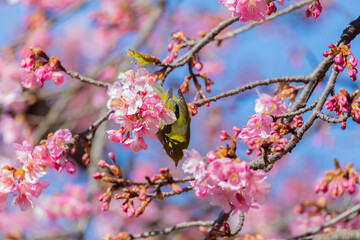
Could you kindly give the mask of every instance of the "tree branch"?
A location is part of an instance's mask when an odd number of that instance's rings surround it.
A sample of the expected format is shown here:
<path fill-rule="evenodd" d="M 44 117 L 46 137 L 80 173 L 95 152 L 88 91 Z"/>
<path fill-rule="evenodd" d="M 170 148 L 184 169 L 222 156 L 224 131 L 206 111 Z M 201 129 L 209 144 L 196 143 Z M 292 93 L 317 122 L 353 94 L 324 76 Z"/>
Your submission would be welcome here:
<path fill-rule="evenodd" d="M 182 66 L 186 64 L 192 56 L 193 56 L 197 53 L 212 40 L 213 40 L 216 35 L 217 35 L 224 29 L 230 25 L 238 21 L 240 17 L 232 17 L 220 23 L 214 28 L 210 30 L 207 34 L 192 47 L 188 52 L 178 59 L 168 67 L 167 67 L 165 71 L 164 76 L 161 80 L 160 83 L 162 86 L 166 77 L 174 68 Z"/>
<path fill-rule="evenodd" d="M 212 238 L 212 234 L 215 230 L 215 226 L 219 224 L 221 224 L 229 218 L 230 214 L 230 212 L 228 213 L 223 212 L 225 211 L 221 211 L 218 217 L 212 225 L 212 228 L 208 233 L 204 239 L 205 240 L 211 240 Z"/>
<path fill-rule="evenodd" d="M 215 37 L 214 40 L 219 41 L 220 41 L 233 37 L 254 27 L 254 26 L 262 24 L 270 21 L 276 18 L 286 14 L 304 6 L 305 5 L 310 3 L 314 1 L 312 0 L 305 0 L 300 2 L 299 2 L 290 6 L 289 7 L 271 15 L 272 16 L 265 17 L 267 18 L 263 21 L 256 22 L 254 21 L 250 23 L 245 26 L 226 33 L 222 35 Z"/>
<path fill-rule="evenodd" d="M 238 234 L 241 230 L 243 226 L 245 217 L 244 218 L 244 214 L 242 211 L 239 215 L 239 217 L 238 221 L 239 221 L 234 231 L 231 232 L 231 236 L 234 236 Z"/>
<path fill-rule="evenodd" d="M 108 88 L 111 84 L 109 83 L 98 81 L 92 78 L 83 76 L 77 72 L 65 69 L 62 65 L 61 67 L 61 70 L 65 72 L 67 74 L 73 78 L 77 79 L 84 83 L 91 84 L 100 87 Z"/>
<path fill-rule="evenodd" d="M 265 163 L 264 158 L 260 157 L 250 163 L 250 167 L 253 169 L 264 169 L 268 172 L 272 167 L 274 163 L 293 149 L 302 138 L 307 130 L 309 129 L 317 118 L 317 112 L 321 112 L 321 111 L 326 100 L 329 95 L 333 90 L 338 75 L 332 68 L 332 71 L 326 86 L 324 90 L 321 94 L 317 103 L 315 109 L 310 116 L 298 130 L 294 136 L 284 148 L 283 152 L 275 153 L 270 154 L 267 158 L 267 163 Z M 301 93 L 291 108 L 289 112 L 294 112 L 300 109 L 305 107 L 308 100 L 312 94 L 317 84 L 324 78 L 325 74 L 333 63 L 333 56 L 329 56 L 323 60 L 309 76 L 311 80 L 302 91 Z M 341 46 L 347 44 L 357 36 L 360 32 L 360 17 L 359 17 L 348 25 L 341 36 L 336 43 L 337 46 Z"/>
<path fill-rule="evenodd" d="M 353 214 L 359 215 L 360 208 L 360 204 L 357 204 L 350 209 L 346 211 L 331 219 L 322 225 L 318 227 L 314 228 L 308 232 L 304 234 L 303 234 L 290 239 L 296 240 L 294 239 L 302 239 L 308 236 L 314 235 L 318 233 L 324 229 L 335 224 L 344 219 L 348 217 Z M 360 235 L 358 232 L 359 236 L 360 236 Z"/>
<path fill-rule="evenodd" d="M 284 82 L 286 83 L 291 82 L 296 82 L 307 83 L 309 80 L 307 76 L 289 76 L 285 77 L 282 77 L 270 78 L 253 82 L 252 82 L 241 87 L 230 90 L 222 93 L 216 96 L 211 97 L 194 102 L 193 104 L 198 107 L 203 105 L 207 103 L 213 102 L 226 97 L 232 96 L 244 91 L 252 89 L 256 87 L 261 86 L 277 83 Z"/>
<path fill-rule="evenodd" d="M 318 99 L 316 99 L 313 103 L 306 107 L 293 112 L 288 112 L 283 114 L 273 115 L 269 115 L 275 119 L 284 118 L 286 118 L 293 117 L 297 115 L 302 114 L 311 110 L 315 108 L 318 101 Z"/>
<path fill-rule="evenodd" d="M 214 221 L 194 221 L 190 222 L 186 222 L 174 225 L 173 227 L 169 227 L 162 230 L 161 230 L 146 232 L 138 234 L 130 235 L 130 239 L 148 238 L 148 237 L 160 235 L 165 235 L 177 230 L 178 230 L 191 227 L 197 227 L 204 226 L 202 227 L 212 226 L 214 223 Z"/>
<path fill-rule="evenodd" d="M 318 118 L 324 121 L 331 123 L 341 123 L 346 121 L 350 116 L 346 116 L 341 118 L 336 117 L 332 117 L 321 112 L 317 111 L 316 114 L 317 118 Z"/>
<path fill-rule="evenodd" d="M 90 126 L 85 130 L 77 135 L 75 135 L 73 139 L 75 139 L 70 143 L 69 144 L 71 145 L 76 144 L 80 139 L 81 138 L 85 138 L 86 140 L 90 140 L 94 138 L 95 133 L 97 129 L 102 123 L 108 119 L 111 113 L 113 113 L 113 110 L 109 110 L 102 116 L 98 119 Z"/>
<path fill-rule="evenodd" d="M 117 179 L 117 183 L 119 186 L 120 187 L 127 187 L 135 185 L 140 186 L 155 186 L 159 185 L 162 186 L 166 185 L 170 183 L 184 183 L 192 181 L 193 181 L 196 179 L 192 176 L 191 176 L 180 179 L 173 178 L 171 182 L 162 180 L 160 180 L 153 182 L 137 181 L 133 181 L 125 179 Z"/>

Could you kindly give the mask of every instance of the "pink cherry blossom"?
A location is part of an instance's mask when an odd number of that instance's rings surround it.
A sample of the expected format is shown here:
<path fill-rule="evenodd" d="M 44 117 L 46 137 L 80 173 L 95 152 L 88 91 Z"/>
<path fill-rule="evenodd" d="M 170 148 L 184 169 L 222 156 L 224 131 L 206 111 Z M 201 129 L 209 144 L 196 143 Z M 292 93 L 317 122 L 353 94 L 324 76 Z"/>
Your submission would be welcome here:
<path fill-rule="evenodd" d="M 25 171 L 25 180 L 28 182 L 33 184 L 37 182 L 39 178 L 43 176 L 47 173 L 44 167 L 37 159 L 33 158 L 30 160 L 25 164 L 24 164 L 23 168 Z"/>
<path fill-rule="evenodd" d="M 32 154 L 33 148 L 31 144 L 29 142 L 25 140 L 22 144 L 23 145 L 14 143 L 13 145 L 16 150 L 17 148 L 16 155 L 17 159 L 22 163 L 25 164 L 32 159 Z"/>
<path fill-rule="evenodd" d="M 107 131 L 109 139 L 116 143 L 121 143 L 123 139 L 123 135 L 124 131 L 121 129 L 117 130 L 109 130 Z"/>
<path fill-rule="evenodd" d="M 265 175 L 263 171 L 253 171 L 246 162 L 236 162 L 231 159 L 226 157 L 213 159 L 206 164 L 203 161 L 199 153 L 194 150 L 190 151 L 184 150 L 184 156 L 185 160 L 183 166 L 183 171 L 194 175 L 195 181 L 191 183 L 194 187 L 197 196 L 201 198 L 211 195 L 211 204 L 221 206 L 225 212 L 229 212 L 231 209 L 234 214 L 240 211 L 246 212 L 251 208 L 256 207 L 256 204 L 263 204 L 266 199 L 266 195 L 271 189 L 270 184 L 264 181 L 265 179 Z"/>
<path fill-rule="evenodd" d="M 53 80 L 56 85 L 60 85 L 64 82 L 64 77 L 62 72 L 60 72 L 60 62 L 54 57 L 44 59 L 48 62 L 41 62 L 42 65 L 38 66 L 39 61 L 37 60 L 35 65 L 35 59 L 39 58 L 38 54 L 39 55 L 47 55 L 39 48 L 31 48 L 31 50 L 27 53 L 26 58 L 21 61 L 21 68 L 23 75 L 21 81 L 22 85 L 26 88 L 34 87 L 39 88 L 43 87 L 44 82 L 48 80 Z"/>
<path fill-rule="evenodd" d="M 72 140 L 72 136 L 71 132 L 67 129 L 59 129 L 61 130 L 57 130 L 54 135 L 47 139 L 46 146 L 49 151 L 50 155 L 55 158 L 57 158 L 61 156 L 61 155 L 65 150 L 66 144 L 70 142 Z"/>
<path fill-rule="evenodd" d="M 258 113 L 262 113 L 265 111 L 266 111 L 271 114 L 280 114 L 285 113 L 287 112 L 287 108 L 285 103 L 282 101 L 280 97 L 276 96 L 271 96 L 267 94 L 262 94 L 258 93 L 259 97 L 260 98 L 256 100 L 255 107 L 255 112 Z"/>
<path fill-rule="evenodd" d="M 10 169 L 6 167 L 2 168 L 0 176 L 0 193 L 9 193 L 13 191 L 15 185 L 14 172 Z"/>
<path fill-rule="evenodd" d="M 131 70 L 124 73 L 120 73 L 118 79 L 108 90 L 108 94 L 110 98 L 107 104 L 108 108 L 113 110 L 115 112 L 108 117 L 113 120 L 121 126 L 119 130 L 112 130 L 108 131 L 108 138 L 118 143 L 122 142 L 124 149 L 132 149 L 135 151 L 139 151 L 147 148 L 144 138 L 156 139 L 156 134 L 161 124 L 172 124 L 176 119 L 175 113 L 164 107 L 164 104 L 160 98 L 149 84 L 150 83 L 154 82 L 154 78 L 146 69 L 139 69 L 135 71 Z"/>
<path fill-rule="evenodd" d="M 32 153 L 33 158 L 43 166 L 46 167 L 50 168 L 50 169 L 55 167 L 55 159 L 54 159 L 47 154 L 45 145 L 36 145 Z"/>
<path fill-rule="evenodd" d="M 69 161 L 65 161 L 59 168 L 58 171 L 60 172 L 64 169 L 70 174 L 74 174 L 76 172 L 76 168 L 73 162 Z"/>
<path fill-rule="evenodd" d="M 45 188 L 49 185 L 47 182 L 38 182 L 34 184 L 29 183 L 25 181 L 24 181 L 17 185 L 16 190 L 18 193 L 14 194 L 12 205 L 19 205 L 19 206 L 21 210 L 25 210 L 28 208 L 33 207 L 32 197 L 36 197 L 40 196 L 41 192 Z"/>
<path fill-rule="evenodd" d="M 266 12 L 267 8 L 267 1 L 265 0 L 219 0 L 219 3 L 223 5 L 229 9 L 232 13 L 233 16 L 239 16 L 241 22 L 246 22 L 250 20 L 258 21 L 265 20 L 264 13 Z"/>
<path fill-rule="evenodd" d="M 250 140 L 259 138 L 266 139 L 270 137 L 271 129 L 270 125 L 273 121 L 272 117 L 268 115 L 256 114 L 250 116 L 245 130 L 243 132 L 243 129 L 239 135 L 240 139 L 241 138 L 245 141 L 250 141 Z"/>
<path fill-rule="evenodd" d="M 192 149 L 191 151 L 187 150 L 183 150 L 184 156 L 185 161 L 183 163 L 182 168 L 185 173 L 187 173 L 191 174 L 195 176 L 198 176 L 202 174 L 202 170 L 204 169 L 205 165 L 204 161 L 202 159 L 201 155 L 196 150 Z"/>
<path fill-rule="evenodd" d="M 145 150 L 147 149 L 147 145 L 142 137 L 135 136 L 132 138 L 128 138 L 123 141 L 123 148 L 126 149 L 132 149 L 136 152 L 139 152 L 141 150 Z"/>

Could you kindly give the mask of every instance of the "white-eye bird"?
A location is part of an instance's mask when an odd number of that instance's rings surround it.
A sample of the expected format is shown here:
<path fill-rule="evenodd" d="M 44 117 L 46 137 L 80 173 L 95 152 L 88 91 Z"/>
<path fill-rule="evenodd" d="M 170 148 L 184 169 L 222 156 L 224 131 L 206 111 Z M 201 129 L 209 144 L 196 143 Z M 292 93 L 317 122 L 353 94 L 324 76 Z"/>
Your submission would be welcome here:
<path fill-rule="evenodd" d="M 150 83 L 151 87 L 155 90 L 160 97 L 164 103 L 164 107 L 174 112 L 177 120 L 173 123 L 167 125 L 163 123 L 159 126 L 159 129 L 157 133 L 157 137 L 161 143 L 165 151 L 170 158 L 172 158 L 176 166 L 183 156 L 183 149 L 186 149 L 188 147 L 190 140 L 190 123 L 191 119 L 188 110 L 184 97 L 180 89 L 178 91 L 178 99 L 174 96 L 171 87 L 166 93 L 160 84 L 155 82 L 156 83 Z"/>

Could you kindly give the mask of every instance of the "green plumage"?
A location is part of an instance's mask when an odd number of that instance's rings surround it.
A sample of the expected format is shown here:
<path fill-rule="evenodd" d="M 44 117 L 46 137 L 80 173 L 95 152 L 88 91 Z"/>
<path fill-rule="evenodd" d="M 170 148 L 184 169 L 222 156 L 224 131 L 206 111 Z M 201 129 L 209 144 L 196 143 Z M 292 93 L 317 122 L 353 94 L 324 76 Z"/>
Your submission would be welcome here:
<path fill-rule="evenodd" d="M 176 166 L 183 156 L 183 149 L 187 149 L 190 141 L 190 121 L 191 121 L 186 102 L 182 93 L 180 89 L 178 91 L 178 99 L 174 96 L 171 87 L 166 93 L 160 84 L 156 83 L 151 83 L 152 88 L 156 91 L 164 103 L 164 107 L 174 112 L 176 116 L 177 120 L 173 123 L 168 125 L 161 124 L 157 133 L 157 137 L 161 143 L 166 153 L 170 157 L 174 160 Z"/>

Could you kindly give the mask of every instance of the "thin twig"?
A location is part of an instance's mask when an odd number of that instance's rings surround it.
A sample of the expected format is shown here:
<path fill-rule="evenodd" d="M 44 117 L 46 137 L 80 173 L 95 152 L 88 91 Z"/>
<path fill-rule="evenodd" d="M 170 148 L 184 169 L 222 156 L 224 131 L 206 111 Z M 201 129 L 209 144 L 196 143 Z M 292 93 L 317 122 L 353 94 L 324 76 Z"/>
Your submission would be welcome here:
<path fill-rule="evenodd" d="M 220 23 L 215 27 L 212 29 L 200 40 L 185 54 L 178 59 L 168 67 L 167 67 L 165 71 L 164 76 L 161 80 L 160 83 L 162 86 L 166 77 L 174 68 L 182 66 L 186 64 L 190 59 L 193 56 L 197 53 L 212 40 L 213 40 L 216 35 L 217 35 L 224 29 L 230 25 L 238 21 L 240 17 L 233 17 L 231 18 L 226 20 Z"/>
<path fill-rule="evenodd" d="M 358 215 L 359 215 L 360 208 L 360 204 L 358 204 L 346 211 L 331 219 L 322 225 L 315 228 L 304 234 L 292 238 L 290 238 L 294 240 L 296 239 L 300 239 L 309 236 L 314 235 L 318 233 L 324 229 L 335 224 L 344 219 L 355 213 Z"/>
<path fill-rule="evenodd" d="M 189 186 L 181 189 L 183 190 L 179 192 L 172 191 L 170 192 L 161 192 L 163 198 L 164 197 L 169 197 L 181 194 L 184 192 L 187 192 L 193 190 L 193 186 Z M 148 197 L 155 198 L 157 198 L 158 195 L 154 193 L 153 194 L 151 193 L 148 193 L 144 194 Z"/>
<path fill-rule="evenodd" d="M 214 221 L 194 221 L 190 222 L 186 222 L 174 225 L 174 226 L 166 228 L 162 230 L 161 230 L 146 232 L 138 234 L 131 235 L 130 238 L 131 239 L 147 238 L 153 236 L 161 235 L 165 235 L 170 233 L 174 231 L 186 228 L 194 227 L 198 227 L 202 226 L 203 227 L 212 226 L 214 223 Z"/>
<path fill-rule="evenodd" d="M 79 141 L 80 138 L 85 138 L 88 140 L 94 139 L 93 138 L 97 129 L 102 123 L 108 119 L 111 113 L 113 113 L 113 110 L 109 110 L 102 116 L 98 119 L 90 126 L 85 130 L 74 137 L 74 141 L 70 143 L 70 145 L 74 144 Z"/>
<path fill-rule="evenodd" d="M 64 72 L 73 78 L 80 80 L 81 82 L 91 84 L 100 87 L 108 88 L 111 84 L 109 83 L 98 81 L 92 78 L 88 77 L 86 77 L 82 75 L 77 72 L 65 69 L 64 67 L 61 67 Z"/>
<path fill-rule="evenodd" d="M 241 230 L 243 226 L 245 217 L 244 218 L 244 213 L 242 212 L 240 212 L 239 215 L 238 223 L 234 231 L 231 232 L 231 236 L 234 236 L 238 234 Z"/>
<path fill-rule="evenodd" d="M 193 103 L 196 106 L 201 106 L 207 103 L 213 102 L 226 97 L 232 96 L 244 91 L 252 89 L 256 87 L 261 86 L 277 83 L 284 82 L 288 83 L 289 82 L 294 82 L 307 83 L 309 80 L 307 76 L 289 76 L 285 77 L 279 77 L 266 79 L 253 82 L 252 82 L 241 87 L 230 90 L 222 93 L 216 96 L 211 97 L 197 101 Z"/>
<path fill-rule="evenodd" d="M 293 112 L 288 112 L 283 114 L 271 115 L 270 116 L 275 119 L 283 118 L 294 117 L 294 116 L 302 114 L 311 110 L 315 108 L 318 101 L 319 100 L 315 100 L 313 103 L 306 107 Z"/>
<path fill-rule="evenodd" d="M 259 25 L 270 21 L 276 18 L 286 14 L 304 6 L 305 5 L 310 3 L 314 1 L 312 0 L 305 0 L 290 6 L 289 7 L 269 16 L 263 21 L 257 21 L 259 22 L 254 21 L 248 24 L 243 27 L 225 33 L 225 34 L 217 36 L 212 40 L 216 41 L 222 41 L 235 36 L 252 28 L 257 25 Z M 186 45 L 190 46 L 194 45 L 198 41 L 192 40 L 186 41 Z"/>
<path fill-rule="evenodd" d="M 346 122 L 346 120 L 351 116 L 347 116 L 340 118 L 336 117 L 332 117 L 323 113 L 319 111 L 316 111 L 316 116 L 320 119 L 327 122 L 332 123 L 339 123 Z"/>
<path fill-rule="evenodd" d="M 312 126 L 314 122 L 317 118 L 317 112 L 321 112 L 322 109 L 326 100 L 329 95 L 333 90 L 338 74 L 332 69 L 329 79 L 325 88 L 321 94 L 317 103 L 315 109 L 301 127 L 296 131 L 296 135 L 288 142 L 284 148 L 283 152 L 275 153 L 270 154 L 267 159 L 267 164 L 260 156 L 249 164 L 252 169 L 265 169 L 267 172 L 271 169 L 274 163 L 293 149 L 302 138 L 307 130 Z M 334 59 L 329 56 L 323 60 L 309 76 L 311 80 L 303 90 L 298 98 L 292 106 L 290 110 L 291 112 L 296 111 L 300 109 L 305 107 L 308 100 L 312 94 L 315 87 L 324 77 L 326 72 L 328 71 Z M 336 43 L 337 46 L 345 45 L 351 42 L 360 32 L 360 17 L 350 23 L 346 28 Z"/>
<path fill-rule="evenodd" d="M 172 182 L 170 182 L 167 180 L 160 180 L 153 182 L 138 181 L 134 181 L 123 179 L 117 179 L 117 184 L 119 184 L 121 188 L 122 187 L 135 186 L 133 185 L 140 186 L 154 186 L 158 185 L 162 186 L 167 185 L 173 183 L 184 183 L 192 181 L 193 181 L 196 179 L 192 176 L 188 176 L 190 177 L 187 177 L 180 179 L 175 178 L 170 181 Z"/>

